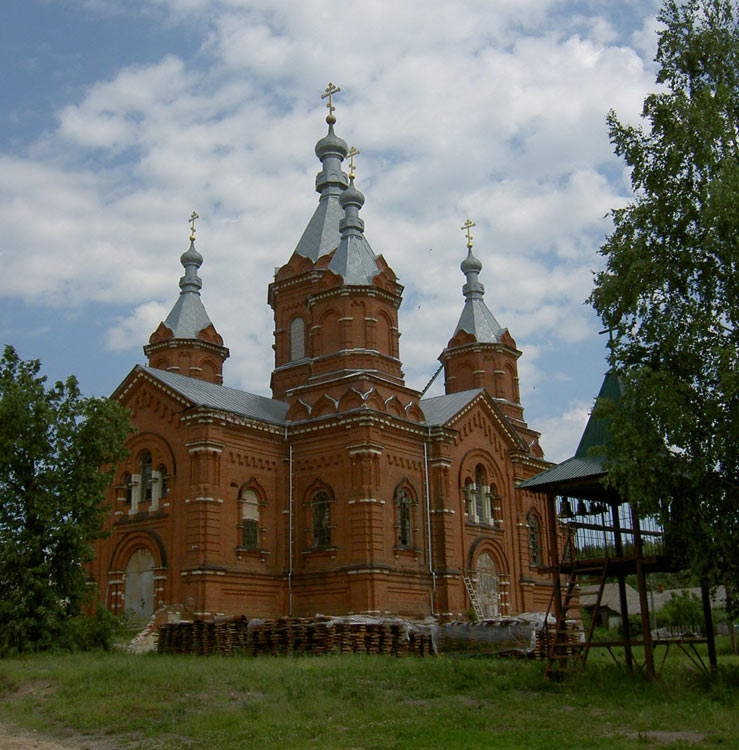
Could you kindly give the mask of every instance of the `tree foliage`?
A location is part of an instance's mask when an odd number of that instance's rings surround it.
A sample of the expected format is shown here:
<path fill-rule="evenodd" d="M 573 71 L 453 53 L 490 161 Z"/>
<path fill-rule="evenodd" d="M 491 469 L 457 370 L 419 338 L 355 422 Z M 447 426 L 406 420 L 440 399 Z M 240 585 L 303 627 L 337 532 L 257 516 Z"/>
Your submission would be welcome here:
<path fill-rule="evenodd" d="M 710 583 L 724 582 L 736 591 L 739 574 L 739 380 L 737 317 L 739 306 L 739 10 L 732 0 L 666 0 L 661 10 L 657 57 L 659 90 L 645 98 L 642 115 L 646 128 L 620 123 L 615 113 L 609 113 L 610 138 L 630 169 L 634 198 L 628 206 L 613 211 L 614 230 L 601 249 L 606 268 L 597 275 L 590 300 L 611 333 L 610 362 L 621 377 L 625 392 L 621 409 L 605 408 L 612 425 L 612 440 L 606 451 L 610 479 L 640 511 L 660 514 L 685 562 Z"/>
<path fill-rule="evenodd" d="M 704 617 L 701 599 L 696 594 L 686 591 L 672 592 L 670 599 L 664 605 L 657 615 L 657 624 L 675 627 L 701 627 L 704 623 Z"/>
<path fill-rule="evenodd" d="M 103 517 L 108 511 L 102 500 L 115 463 L 124 457 L 123 443 L 131 429 L 128 414 L 117 402 L 81 396 L 75 377 L 47 388 L 38 361 L 22 361 L 11 347 L 6 347 L 0 363 L 0 651 L 44 648 L 68 640 L 69 633 L 80 625 L 72 622 L 87 601 L 88 588 L 82 564 L 92 558 L 91 540 L 101 536 Z"/>

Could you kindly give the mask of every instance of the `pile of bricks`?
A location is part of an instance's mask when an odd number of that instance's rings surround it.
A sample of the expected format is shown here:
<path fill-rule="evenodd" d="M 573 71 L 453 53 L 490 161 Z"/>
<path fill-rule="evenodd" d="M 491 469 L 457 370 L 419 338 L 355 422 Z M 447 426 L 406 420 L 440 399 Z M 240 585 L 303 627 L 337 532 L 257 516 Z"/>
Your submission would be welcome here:
<path fill-rule="evenodd" d="M 435 653 L 431 626 L 401 620 L 349 617 L 319 617 L 314 619 L 292 618 L 247 621 L 243 617 L 220 621 L 207 621 L 181 622 L 161 625 L 157 649 L 159 653 L 212 654 L 229 655 L 241 653 L 251 656 L 263 655 L 348 653 L 379 654 L 398 656 L 427 656 Z"/>

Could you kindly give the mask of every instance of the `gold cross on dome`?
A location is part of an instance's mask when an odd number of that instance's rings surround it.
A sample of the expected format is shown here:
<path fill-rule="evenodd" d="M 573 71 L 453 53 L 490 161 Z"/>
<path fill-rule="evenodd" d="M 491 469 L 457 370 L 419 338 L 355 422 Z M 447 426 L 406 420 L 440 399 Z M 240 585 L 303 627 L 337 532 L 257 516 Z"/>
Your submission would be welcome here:
<path fill-rule="evenodd" d="M 352 145 L 347 155 L 349 158 L 349 168 L 350 170 L 349 175 L 350 179 L 354 179 L 355 175 L 354 171 L 355 169 L 354 157 L 362 153 Z"/>
<path fill-rule="evenodd" d="M 322 99 L 328 98 L 328 101 L 326 105 L 329 110 L 329 116 L 333 116 L 335 108 L 332 103 L 332 96 L 342 90 L 331 82 L 330 81 L 325 91 L 321 96 Z"/>
<path fill-rule="evenodd" d="M 191 231 L 190 237 L 190 241 L 194 241 L 195 237 L 195 223 L 196 219 L 200 218 L 198 214 L 194 210 L 189 218 Z"/>
<path fill-rule="evenodd" d="M 465 223 L 461 228 L 461 230 L 466 231 L 467 237 L 467 246 L 471 251 L 472 245 L 472 237 L 470 232 L 471 228 L 477 225 L 468 218 Z"/>

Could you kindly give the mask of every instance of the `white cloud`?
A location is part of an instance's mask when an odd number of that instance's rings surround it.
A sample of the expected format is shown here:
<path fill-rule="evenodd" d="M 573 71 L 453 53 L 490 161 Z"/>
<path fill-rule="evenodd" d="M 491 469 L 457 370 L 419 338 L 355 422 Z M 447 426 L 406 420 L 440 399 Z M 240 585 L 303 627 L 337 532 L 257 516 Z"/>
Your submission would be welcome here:
<path fill-rule="evenodd" d="M 560 462 L 574 455 L 589 417 L 592 410 L 592 401 L 578 400 L 570 403 L 566 411 L 560 414 L 538 420 L 535 428 L 543 434 L 540 442 L 548 460 L 555 462 Z"/>
<path fill-rule="evenodd" d="M 635 49 L 641 54 L 643 58 L 651 63 L 656 55 L 657 43 L 657 32 L 661 28 L 661 24 L 657 20 L 657 9 L 659 4 L 658 0 L 653 0 L 654 12 L 644 17 L 641 27 L 632 32 L 631 41 Z"/>
<path fill-rule="evenodd" d="M 106 346 L 113 351 L 119 351 L 139 347 L 148 342 L 149 336 L 167 316 L 170 306 L 159 302 L 147 302 L 136 307 L 130 315 L 118 317 L 113 327 L 107 332 Z"/>
<path fill-rule="evenodd" d="M 336 99 L 339 135 L 360 148 L 357 183 L 368 198 L 363 213 L 371 246 L 386 258 L 407 288 L 400 313 L 401 349 L 409 384 L 422 388 L 454 328 L 462 307 L 460 262 L 466 249 L 459 227 L 467 216 L 476 221 L 475 250 L 484 263 L 482 278 L 492 312 L 527 349 L 521 372 L 538 383 L 549 347 L 592 337 L 597 329 L 592 312 L 582 305 L 590 290 L 597 249 L 609 225 L 603 214 L 624 201 L 624 189 L 603 121 L 610 106 L 626 119 L 637 113 L 654 77 L 643 60 L 644 33 L 628 45 L 608 14 L 610 5 L 594 0 L 590 16 L 574 18 L 560 0 L 478 0 L 344 4 L 336 0 L 275 3 L 270 0 L 156 0 L 174 24 L 203 29 L 201 50 L 189 60 L 169 54 L 154 62 L 129 66 L 60 109 L 57 124 L 25 154 L 0 154 L 0 218 L 5 236 L 0 294 L 42 304 L 79 307 L 89 301 L 129 304 L 132 315 L 118 320 L 107 336 L 111 348 L 138 350 L 177 298 L 178 256 L 187 247 L 187 218 L 192 209 L 199 211 L 198 248 L 205 257 L 203 301 L 232 355 L 225 372 L 228 381 L 264 393 L 269 382 L 272 324 L 265 293 L 274 267 L 287 261 L 315 205 L 313 144 L 324 132 L 321 90 L 331 78 L 344 89 Z M 111 9 L 103 0 L 87 1 L 100 13 Z"/>

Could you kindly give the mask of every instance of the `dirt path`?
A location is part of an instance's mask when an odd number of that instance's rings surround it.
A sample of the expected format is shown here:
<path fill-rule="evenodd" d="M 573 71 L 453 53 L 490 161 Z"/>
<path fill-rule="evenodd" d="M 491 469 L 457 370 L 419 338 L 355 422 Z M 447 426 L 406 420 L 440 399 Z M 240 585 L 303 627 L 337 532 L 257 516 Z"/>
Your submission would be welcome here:
<path fill-rule="evenodd" d="M 73 750 L 80 750 L 80 746 L 76 745 L 64 744 L 33 731 L 24 730 L 7 724 L 0 723 L 0 747 L 3 750 Z"/>
<path fill-rule="evenodd" d="M 0 750 L 116 750 L 119 746 L 115 741 L 108 737 L 95 737 L 79 735 L 72 735 L 68 738 L 58 739 L 33 730 L 27 730 L 9 723 L 0 721 Z"/>

